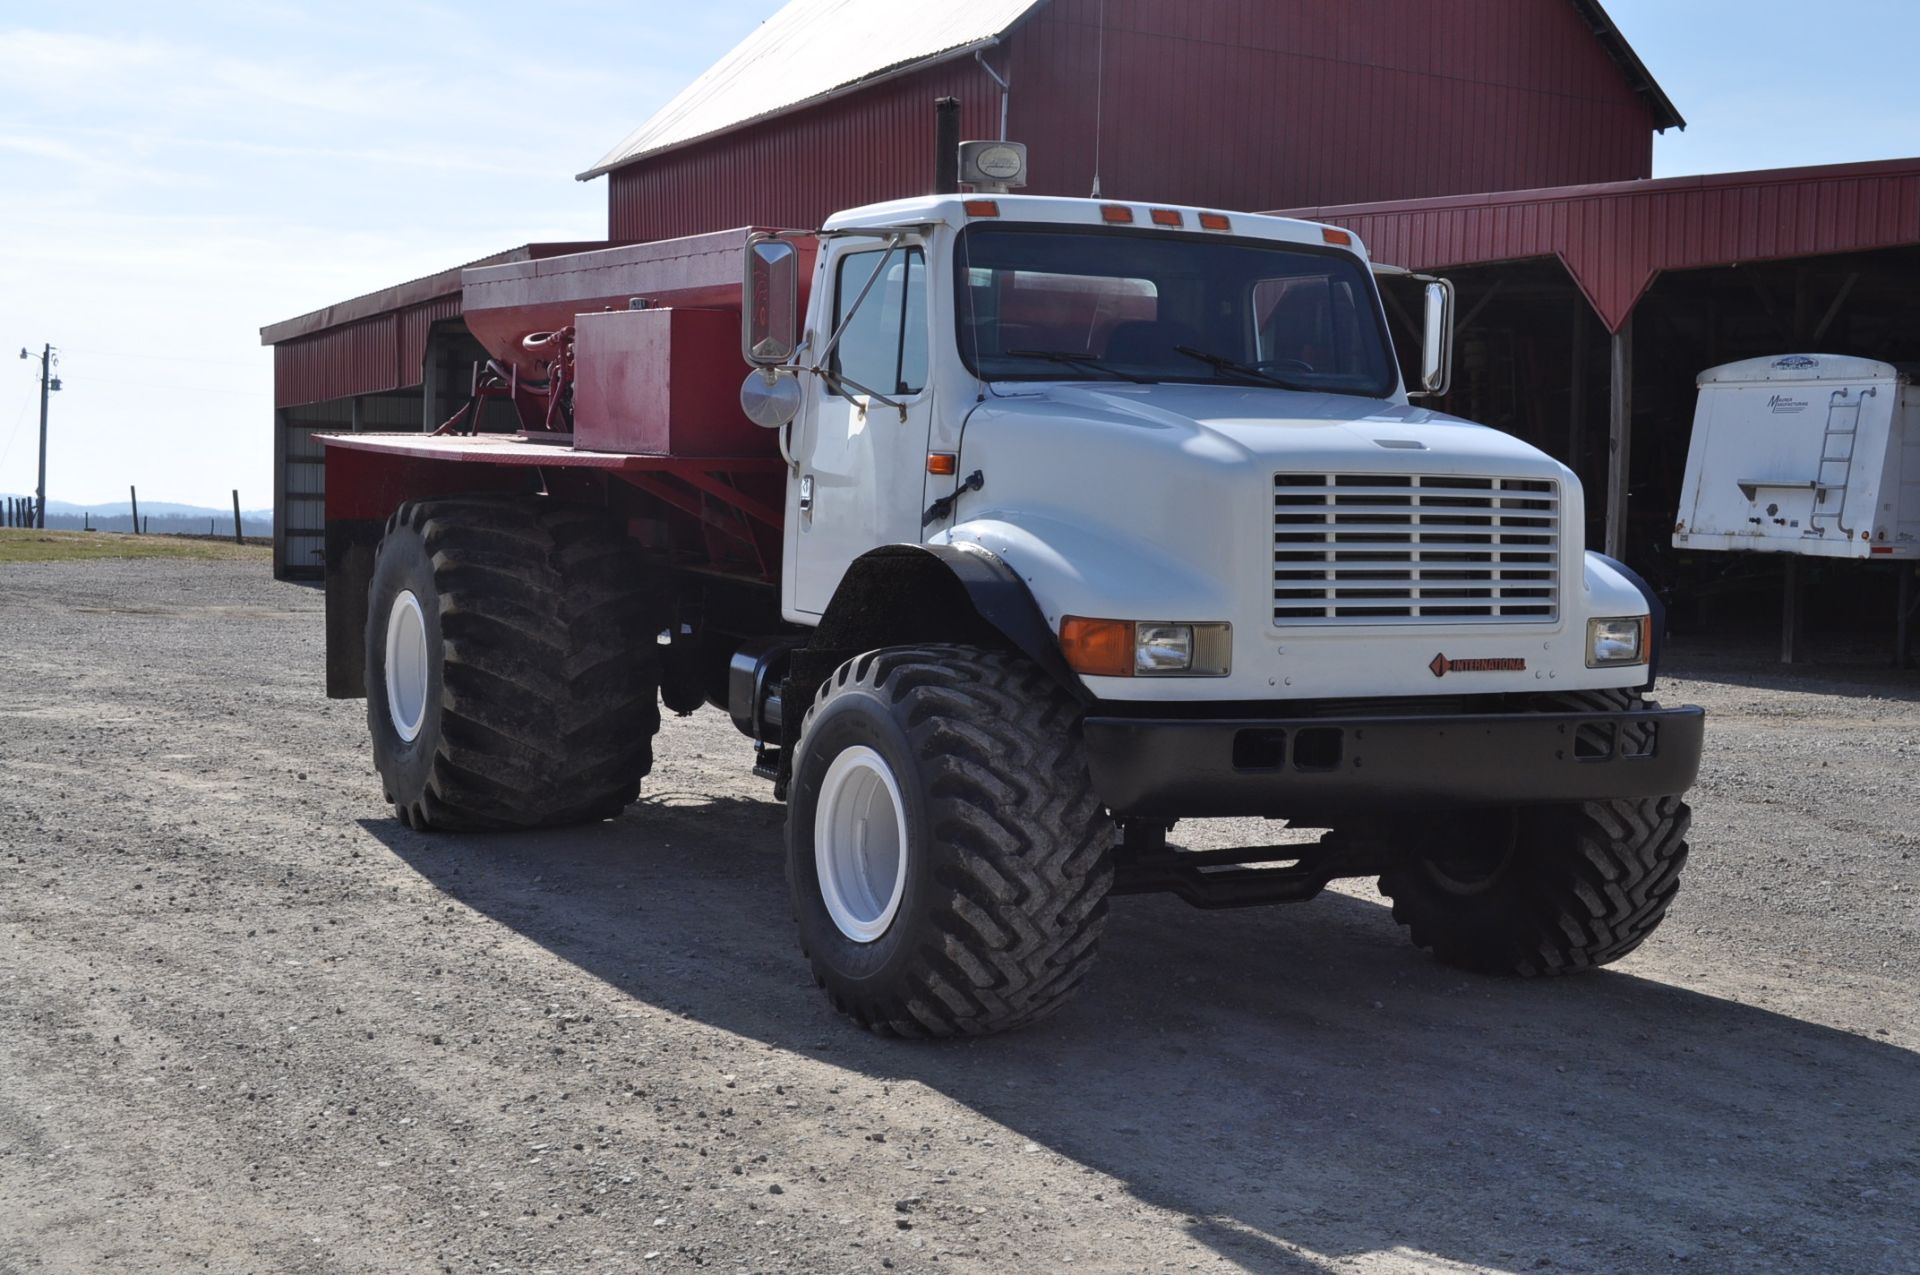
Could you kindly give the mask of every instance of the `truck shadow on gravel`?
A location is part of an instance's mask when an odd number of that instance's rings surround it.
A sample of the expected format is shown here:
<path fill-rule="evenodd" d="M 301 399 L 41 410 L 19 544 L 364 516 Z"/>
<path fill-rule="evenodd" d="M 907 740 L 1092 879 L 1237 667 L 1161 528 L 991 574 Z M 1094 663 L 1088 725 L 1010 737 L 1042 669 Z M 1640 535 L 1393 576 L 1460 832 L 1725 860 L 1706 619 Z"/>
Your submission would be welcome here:
<path fill-rule="evenodd" d="M 1334 892 L 1307 906 L 1206 914 L 1164 898 L 1117 899 L 1102 959 L 1079 999 L 1047 1024 L 1002 1038 L 942 1044 L 881 1041 L 840 1021 L 811 983 L 788 913 L 781 857 L 781 808 L 770 803 L 657 793 L 619 821 L 578 831 L 479 838 L 422 836 L 384 819 L 363 824 L 434 886 L 646 1004 L 878 1079 L 917 1082 L 1009 1128 L 1004 1155 L 1051 1153 L 1122 1181 L 1139 1200 L 1186 1215 L 1191 1237 L 1251 1271 L 1323 1270 L 1325 1260 L 1398 1252 L 1408 1263 L 1605 1271 L 1774 1269 L 1909 1270 L 1920 1241 L 1920 1055 L 1862 1036 L 1639 977 L 1626 969 L 1551 983 L 1470 978 L 1435 965 L 1408 945 L 1379 903 Z"/>

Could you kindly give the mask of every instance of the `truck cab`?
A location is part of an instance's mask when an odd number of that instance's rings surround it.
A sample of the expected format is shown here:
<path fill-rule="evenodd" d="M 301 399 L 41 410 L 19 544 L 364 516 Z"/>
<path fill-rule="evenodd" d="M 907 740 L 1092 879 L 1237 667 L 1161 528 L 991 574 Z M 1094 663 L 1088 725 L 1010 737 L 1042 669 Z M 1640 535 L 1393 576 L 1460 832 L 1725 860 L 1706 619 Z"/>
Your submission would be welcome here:
<path fill-rule="evenodd" d="M 414 470 L 344 471 L 376 509 L 415 489 L 386 519 L 365 585 L 363 680 L 379 768 L 401 816 L 421 827 L 525 826 L 604 818 L 626 807 L 651 761 L 659 707 L 724 706 L 788 808 L 788 873 L 804 951 L 835 1004 L 863 1026 L 900 1035 L 964 1035 L 1020 1025 L 1053 1011 L 1087 973 L 1113 893 L 1167 890 L 1207 908 L 1309 899 L 1338 877 L 1376 877 L 1416 942 L 1450 963 L 1493 972 L 1548 975 L 1612 962 L 1639 945 L 1663 918 L 1687 855 L 1685 794 L 1699 769 L 1703 714 L 1651 703 L 1661 627 L 1657 600 L 1630 569 L 1584 548 L 1582 488 L 1570 470 L 1514 438 L 1414 403 L 1445 391 L 1451 354 L 1451 286 L 1426 279 L 1423 347 L 1408 385 L 1365 246 L 1338 226 L 1174 205 L 980 193 L 918 197 L 839 213 L 817 231 L 748 233 L 738 295 L 743 416 L 764 428 L 765 455 L 739 459 L 615 448 L 606 419 L 638 385 L 681 384 L 724 360 L 694 343 L 636 366 L 609 333 L 698 334 L 713 327 L 635 296 L 631 310 L 500 341 L 502 393 L 544 401 L 517 439 L 393 444 Z M 1198 855 L 1169 838 L 1182 819 L 1258 816 L 1320 835 Z M 698 434 L 671 396 L 663 419 L 623 438 Z M 386 444 L 334 439 L 353 465 Z M 491 465 L 476 494 L 451 460 Z M 502 668 L 546 668 L 502 687 Z"/>

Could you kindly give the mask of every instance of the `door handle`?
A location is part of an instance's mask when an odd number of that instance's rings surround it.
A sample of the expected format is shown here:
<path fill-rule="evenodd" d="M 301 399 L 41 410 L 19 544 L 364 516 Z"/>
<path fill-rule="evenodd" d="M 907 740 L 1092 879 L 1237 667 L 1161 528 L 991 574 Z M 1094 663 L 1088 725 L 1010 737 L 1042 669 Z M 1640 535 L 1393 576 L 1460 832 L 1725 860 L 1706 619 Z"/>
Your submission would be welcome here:
<path fill-rule="evenodd" d="M 810 475 L 803 475 L 800 479 L 798 503 L 798 510 L 804 516 L 810 516 L 813 510 L 814 500 L 814 477 Z"/>

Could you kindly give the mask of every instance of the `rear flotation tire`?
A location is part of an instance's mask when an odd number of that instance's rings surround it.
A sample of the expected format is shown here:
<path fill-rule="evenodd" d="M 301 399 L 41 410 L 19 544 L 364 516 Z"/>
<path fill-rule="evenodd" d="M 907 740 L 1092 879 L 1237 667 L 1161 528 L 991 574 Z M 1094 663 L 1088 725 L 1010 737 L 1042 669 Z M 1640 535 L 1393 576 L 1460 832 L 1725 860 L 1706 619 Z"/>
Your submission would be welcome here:
<path fill-rule="evenodd" d="M 1689 806 L 1678 795 L 1519 807 L 1503 811 L 1439 816 L 1405 824 L 1395 866 L 1380 877 L 1379 888 L 1392 901 L 1392 915 L 1417 944 L 1445 963 L 1478 972 L 1527 976 L 1561 975 L 1611 964 L 1638 948 L 1665 919 L 1688 857 Z M 1542 711 L 1616 711 L 1639 706 L 1638 696 L 1622 691 L 1601 691 L 1543 698 Z"/>
<path fill-rule="evenodd" d="M 1077 990 L 1093 964 L 1107 915 L 1113 829 L 1094 794 L 1079 738 L 1077 706 L 1045 673 L 1017 654 L 962 646 L 921 646 L 870 651 L 842 665 L 821 688 L 803 724 L 795 760 L 787 826 L 789 883 L 804 952 L 834 1007 L 878 1034 L 913 1037 L 977 1036 L 1027 1025 L 1057 1010 Z M 905 836 L 897 909 L 878 937 L 856 941 L 834 918 L 823 891 L 818 828 L 822 786 L 837 757 L 853 749 L 887 776 L 899 799 Z"/>
<path fill-rule="evenodd" d="M 652 762 L 652 738 L 658 729 L 657 650 L 649 576 L 617 522 L 602 510 L 541 498 L 476 496 L 407 502 L 389 519 L 370 578 L 366 655 L 368 716 L 376 767 L 399 818 L 420 830 L 493 830 L 578 824 L 613 818 L 635 799 Z M 418 604 L 425 637 L 425 705 L 396 713 L 388 693 L 389 617 L 409 592 Z"/>

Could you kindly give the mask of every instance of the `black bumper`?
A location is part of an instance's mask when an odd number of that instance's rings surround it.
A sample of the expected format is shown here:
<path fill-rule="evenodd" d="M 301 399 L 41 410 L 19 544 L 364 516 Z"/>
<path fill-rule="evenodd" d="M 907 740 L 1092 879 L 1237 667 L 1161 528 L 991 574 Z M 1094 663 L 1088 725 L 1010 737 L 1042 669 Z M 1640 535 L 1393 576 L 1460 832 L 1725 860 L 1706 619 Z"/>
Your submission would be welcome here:
<path fill-rule="evenodd" d="M 1687 791 L 1698 775 L 1705 713 L 1697 706 L 1612 713 L 1523 713 L 1492 715 L 1180 720 L 1104 715 L 1097 709 L 1085 720 L 1085 742 L 1095 790 L 1115 815 L 1161 818 L 1268 816 L 1296 818 L 1321 814 L 1421 810 L 1673 795 Z"/>

